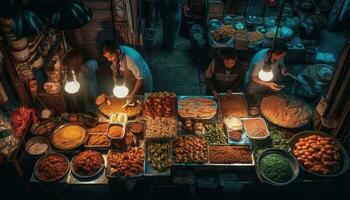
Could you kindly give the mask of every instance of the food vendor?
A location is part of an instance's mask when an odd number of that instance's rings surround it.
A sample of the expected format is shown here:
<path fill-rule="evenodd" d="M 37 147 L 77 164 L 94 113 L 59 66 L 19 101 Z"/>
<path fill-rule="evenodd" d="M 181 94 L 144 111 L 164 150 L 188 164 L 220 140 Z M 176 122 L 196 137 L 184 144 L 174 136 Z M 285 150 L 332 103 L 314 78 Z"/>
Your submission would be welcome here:
<path fill-rule="evenodd" d="M 225 49 L 220 52 L 221 55 L 219 59 L 213 59 L 207 69 L 205 74 L 205 78 L 207 86 L 207 95 L 213 95 L 216 97 L 221 93 L 229 93 L 236 92 L 241 90 L 244 77 L 244 69 L 238 61 L 234 51 L 230 49 Z"/>
<path fill-rule="evenodd" d="M 270 92 L 276 92 L 281 89 L 281 85 L 277 84 L 281 81 L 281 75 L 287 75 L 287 69 L 284 65 L 284 61 L 283 59 L 286 54 L 287 50 L 287 46 L 282 43 L 276 43 L 273 51 L 271 57 L 271 68 L 273 76 L 272 80 L 268 81 L 264 81 L 259 78 L 259 73 L 262 69 L 264 65 L 268 62 L 270 54 L 270 49 L 263 49 L 256 53 L 252 59 L 245 78 L 246 92 L 247 95 L 253 97 L 256 102 L 254 103 L 258 103 L 262 96 Z"/>
<path fill-rule="evenodd" d="M 85 111 L 95 112 L 96 110 L 95 99 L 98 93 L 98 88 L 97 83 L 96 72 L 98 65 L 96 60 L 88 58 L 87 56 L 83 54 L 81 50 L 76 49 L 72 49 L 65 55 L 63 61 L 63 65 L 66 69 L 68 73 L 74 70 L 74 72 L 77 76 L 77 80 L 80 85 L 79 96 L 78 101 L 83 103 Z M 79 104 L 80 106 L 83 104 Z"/>
<path fill-rule="evenodd" d="M 153 89 L 153 82 L 151 73 L 149 68 L 147 64 L 142 57 L 137 51 L 130 47 L 125 46 L 116 44 L 110 40 L 106 40 L 102 45 L 102 51 L 103 55 L 108 61 L 112 62 L 111 68 L 113 72 L 113 78 L 115 82 L 118 73 L 122 73 L 126 86 L 129 88 L 130 92 L 127 98 L 132 101 L 136 94 L 142 94 L 145 92 L 151 92 Z"/>

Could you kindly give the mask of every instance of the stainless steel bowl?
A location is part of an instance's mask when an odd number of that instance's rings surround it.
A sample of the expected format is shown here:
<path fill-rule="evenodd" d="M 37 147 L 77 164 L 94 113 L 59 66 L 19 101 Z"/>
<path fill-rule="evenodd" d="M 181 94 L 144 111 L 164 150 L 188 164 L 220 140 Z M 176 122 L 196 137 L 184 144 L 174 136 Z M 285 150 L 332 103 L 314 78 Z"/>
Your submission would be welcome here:
<path fill-rule="evenodd" d="M 49 153 L 51 154 L 47 154 L 43 156 L 38 160 L 37 161 L 34 167 L 34 173 L 36 177 L 37 178 L 42 181 L 47 182 L 54 182 L 59 180 L 66 176 L 69 171 L 69 162 L 68 158 L 64 155 L 59 153 Z M 39 171 L 38 166 L 39 168 L 39 164 L 44 158 L 54 155 L 56 155 L 64 158 L 66 162 L 67 166 L 67 168 L 62 176 L 57 177 L 53 179 L 41 179 L 39 175 L 38 177 Z"/>
<path fill-rule="evenodd" d="M 284 150 L 272 148 L 273 149 L 269 149 L 265 150 L 259 155 L 255 166 L 256 172 L 260 181 L 267 183 L 274 186 L 283 186 L 288 184 L 294 181 L 298 176 L 299 172 L 299 168 L 298 163 L 295 157 L 290 153 Z M 272 153 L 274 154 L 278 154 L 284 157 L 288 160 L 291 167 L 292 167 L 293 173 L 291 179 L 286 182 L 281 183 L 270 180 L 264 176 L 261 172 L 260 167 L 260 162 L 263 157 Z"/>
<path fill-rule="evenodd" d="M 339 147 L 342 158 L 342 162 L 341 167 L 336 173 L 325 175 L 316 173 L 309 170 L 305 168 L 302 164 L 298 162 L 300 167 L 305 171 L 316 176 L 327 178 L 330 178 L 337 177 L 343 174 L 348 170 L 350 165 L 349 162 L 349 158 L 343 146 L 335 139 L 334 138 L 335 144 L 338 148 Z M 303 131 L 293 136 L 289 141 L 289 145 L 292 152 L 295 146 L 295 145 L 300 138 L 303 138 L 314 134 L 322 136 L 327 136 L 329 137 L 331 135 L 318 131 Z"/>
<path fill-rule="evenodd" d="M 26 142 L 25 147 L 26 152 L 30 155 L 37 156 L 45 154 L 49 149 L 50 148 L 50 144 L 49 140 L 45 137 L 41 136 L 37 136 L 35 137 L 34 137 L 30 139 Z M 30 149 L 34 144 L 36 144 L 37 143 L 45 144 L 47 145 L 47 149 L 44 151 L 40 153 L 34 154 L 36 153 L 31 152 Z"/>
<path fill-rule="evenodd" d="M 95 177 L 98 175 L 104 170 L 105 166 L 105 162 L 103 157 L 101 154 L 102 162 L 100 168 L 95 172 L 89 175 L 85 175 L 81 174 L 75 170 L 74 165 L 73 167 L 73 163 L 76 158 L 76 156 L 74 156 L 70 163 L 71 167 L 71 171 L 73 174 L 75 176 L 82 179 L 87 179 Z"/>
<path fill-rule="evenodd" d="M 215 30 L 219 30 L 223 25 L 223 22 L 217 19 L 212 19 L 208 22 L 208 26 L 211 31 Z"/>

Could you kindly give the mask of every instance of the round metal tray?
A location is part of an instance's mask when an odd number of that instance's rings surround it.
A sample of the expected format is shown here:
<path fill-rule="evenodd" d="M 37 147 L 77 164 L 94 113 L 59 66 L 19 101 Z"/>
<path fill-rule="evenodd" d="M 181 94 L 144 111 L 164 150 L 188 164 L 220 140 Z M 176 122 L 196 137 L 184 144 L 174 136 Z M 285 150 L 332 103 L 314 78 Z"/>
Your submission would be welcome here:
<path fill-rule="evenodd" d="M 95 177 L 96 176 L 102 172 L 103 169 L 104 171 L 105 166 L 105 162 L 103 157 L 104 156 L 100 155 L 102 159 L 103 163 L 102 161 L 100 168 L 95 172 L 90 175 L 84 175 L 80 174 L 74 169 L 73 162 L 75 160 L 76 156 L 74 156 L 70 163 L 71 169 L 72 174 L 77 177 L 82 179 L 86 179 Z"/>
<path fill-rule="evenodd" d="M 292 154 L 284 150 L 273 148 L 271 149 L 267 149 L 265 150 L 258 156 L 257 161 L 255 167 L 257 175 L 260 180 L 260 181 L 265 182 L 271 185 L 276 186 L 283 186 L 288 184 L 292 182 L 298 177 L 299 171 L 298 161 L 296 159 Z M 293 175 L 289 181 L 281 183 L 275 182 L 264 177 L 260 170 L 260 162 L 263 157 L 271 153 L 278 154 L 286 158 L 289 162 L 291 166 L 293 171 Z"/>
<path fill-rule="evenodd" d="M 305 103 L 302 99 L 294 97 L 292 97 L 300 101 L 304 102 L 308 109 L 310 113 L 309 119 L 307 123 L 303 124 L 300 125 L 295 127 L 291 127 L 283 126 L 277 123 L 276 123 L 268 117 L 264 115 L 264 112 L 263 114 L 261 107 L 260 109 L 260 105 L 259 107 L 261 115 L 268 121 L 273 124 L 280 127 L 284 128 L 293 129 L 298 129 L 306 126 L 311 123 L 310 122 L 312 117 L 312 110 L 309 104 Z"/>
<path fill-rule="evenodd" d="M 66 176 L 69 171 L 70 167 L 69 165 L 69 161 L 67 157 L 65 155 L 58 153 L 49 153 L 51 154 L 47 154 L 43 156 L 39 159 L 37 161 L 34 167 L 34 171 L 35 177 L 41 181 L 46 182 L 54 182 L 59 180 Z M 38 170 L 38 166 L 41 161 L 45 158 L 49 156 L 53 156 L 51 155 L 56 155 L 62 157 L 66 160 L 67 168 L 65 172 L 62 176 L 47 180 L 45 179 L 41 179 L 38 175 L 39 171 Z"/>
<path fill-rule="evenodd" d="M 88 131 L 87 129 L 83 124 L 79 123 L 68 123 L 63 125 L 62 125 L 55 129 L 52 134 L 50 138 L 52 145 L 56 148 L 62 150 L 71 150 L 76 148 L 82 145 L 87 142 L 88 136 Z M 78 125 L 82 127 L 85 131 L 84 130 L 85 136 L 85 137 L 82 142 L 79 143 L 72 147 L 68 148 L 62 148 L 58 147 L 56 143 L 54 142 L 53 137 L 57 132 L 59 130 L 67 126 L 71 126 L 69 125 Z"/>
<path fill-rule="evenodd" d="M 28 154 L 34 156 L 42 155 L 49 151 L 50 147 L 50 143 L 48 139 L 46 137 L 42 136 L 38 136 L 34 137 L 28 140 L 25 144 L 25 149 Z M 43 153 L 37 154 L 33 154 L 29 152 L 29 149 L 33 144 L 38 143 L 38 142 L 47 144 L 48 147 L 47 148 Z"/>
<path fill-rule="evenodd" d="M 339 147 L 342 158 L 342 165 L 338 172 L 331 174 L 325 175 L 316 173 L 311 171 L 307 169 L 299 162 L 298 162 L 300 167 L 305 171 L 313 175 L 321 177 L 330 178 L 339 176 L 343 174 L 348 170 L 350 165 L 349 162 L 349 158 L 343 146 L 335 139 L 334 138 L 335 144 L 338 148 Z M 293 136 L 289 141 L 289 146 L 292 152 L 295 146 L 295 145 L 299 138 L 303 138 L 314 134 L 322 136 L 332 137 L 330 135 L 319 131 L 303 131 L 305 132 L 301 132 Z"/>

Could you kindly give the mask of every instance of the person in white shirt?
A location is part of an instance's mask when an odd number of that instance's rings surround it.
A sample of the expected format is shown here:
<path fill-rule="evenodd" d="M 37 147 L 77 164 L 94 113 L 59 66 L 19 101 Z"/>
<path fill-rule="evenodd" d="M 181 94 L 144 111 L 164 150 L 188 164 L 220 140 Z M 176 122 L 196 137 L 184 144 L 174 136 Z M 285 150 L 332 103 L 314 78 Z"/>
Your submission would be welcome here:
<path fill-rule="evenodd" d="M 110 62 L 112 62 L 111 68 L 113 73 L 113 79 L 115 80 L 118 73 L 122 74 L 126 83 L 126 86 L 129 88 L 130 92 L 127 98 L 132 100 L 136 94 L 142 94 L 145 92 L 149 92 L 153 91 L 153 82 L 151 73 L 149 68 L 147 64 L 140 54 L 137 51 L 130 47 L 122 45 L 118 45 L 110 40 L 106 40 L 102 45 L 102 53 L 105 58 Z"/>
<path fill-rule="evenodd" d="M 252 96 L 256 102 L 254 103 L 258 105 L 262 96 L 271 92 L 276 92 L 280 90 L 279 85 L 280 80 L 281 82 L 282 75 L 287 76 L 287 69 L 284 65 L 284 58 L 287 52 L 287 46 L 282 43 L 275 43 L 274 50 L 271 57 L 271 69 L 273 73 L 273 79 L 270 81 L 263 81 L 259 79 L 258 75 L 259 71 L 263 68 L 264 64 L 269 61 L 269 57 L 270 49 L 263 49 L 256 53 L 253 57 L 249 66 L 248 70 L 246 74 L 245 83 L 245 91 L 248 96 Z"/>

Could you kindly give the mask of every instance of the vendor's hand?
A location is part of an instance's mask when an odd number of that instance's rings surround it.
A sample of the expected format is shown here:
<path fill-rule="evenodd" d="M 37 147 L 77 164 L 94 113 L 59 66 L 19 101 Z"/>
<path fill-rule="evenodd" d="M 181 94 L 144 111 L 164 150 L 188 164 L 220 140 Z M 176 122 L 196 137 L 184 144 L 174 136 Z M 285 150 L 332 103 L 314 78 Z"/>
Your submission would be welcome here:
<path fill-rule="evenodd" d="M 215 98 L 218 98 L 219 97 L 219 93 L 217 91 L 213 90 L 212 93 Z"/>
<path fill-rule="evenodd" d="M 134 102 L 134 95 L 131 94 L 126 97 L 126 102 L 130 103 L 129 104 Z"/>
<path fill-rule="evenodd" d="M 268 88 L 272 90 L 273 91 L 279 91 L 280 89 L 276 83 L 267 83 Z"/>
<path fill-rule="evenodd" d="M 288 72 L 288 71 L 286 67 L 283 67 L 281 70 L 281 74 L 285 76 L 287 76 Z"/>

